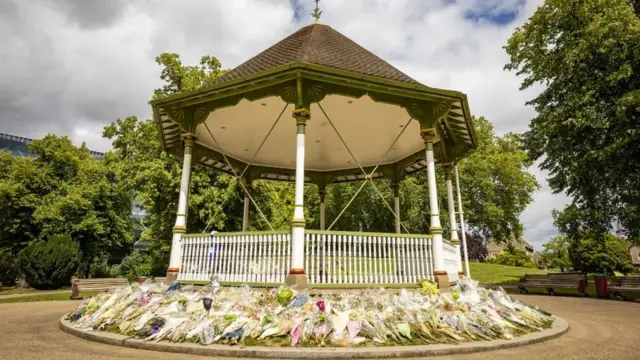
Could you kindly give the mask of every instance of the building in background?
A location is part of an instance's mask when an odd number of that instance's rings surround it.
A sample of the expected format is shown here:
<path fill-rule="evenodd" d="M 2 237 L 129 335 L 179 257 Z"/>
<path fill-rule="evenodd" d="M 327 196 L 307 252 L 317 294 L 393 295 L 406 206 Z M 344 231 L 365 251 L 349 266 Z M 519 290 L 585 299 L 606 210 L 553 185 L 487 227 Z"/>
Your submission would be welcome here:
<path fill-rule="evenodd" d="M 30 157 L 34 157 L 35 155 L 30 153 L 28 148 L 28 144 L 35 140 L 28 138 L 2 133 L 0 133 L 0 151 L 5 151 L 9 152 L 14 156 Z M 89 150 L 90 154 L 97 159 L 102 160 L 104 159 L 104 153 L 95 151 Z"/>
<path fill-rule="evenodd" d="M 518 239 L 512 239 L 505 243 L 497 243 L 491 238 L 487 243 L 487 259 L 491 259 L 496 257 L 499 254 L 507 250 L 509 245 L 513 245 L 517 249 L 525 251 L 529 256 L 533 259 L 535 252 L 535 248 L 522 238 Z"/>

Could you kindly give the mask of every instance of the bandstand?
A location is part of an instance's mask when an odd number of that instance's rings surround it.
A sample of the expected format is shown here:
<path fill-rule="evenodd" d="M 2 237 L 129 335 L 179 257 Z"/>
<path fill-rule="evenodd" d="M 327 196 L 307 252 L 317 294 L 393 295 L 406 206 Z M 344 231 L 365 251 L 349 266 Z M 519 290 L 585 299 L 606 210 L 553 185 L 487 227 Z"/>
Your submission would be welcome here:
<path fill-rule="evenodd" d="M 167 278 L 189 282 L 206 281 L 214 274 L 227 284 L 278 285 L 284 283 L 301 287 L 383 286 L 415 284 L 420 279 L 434 280 L 445 287 L 463 273 L 452 186 L 454 164 L 477 146 L 466 96 L 460 92 L 433 88 L 421 84 L 330 27 L 319 22 L 316 16 L 316 22 L 299 30 L 222 76 L 215 84 L 196 91 L 185 92 L 152 102 L 154 116 L 160 127 L 164 148 L 183 163 L 180 193 Z M 209 166 L 237 177 L 245 192 L 243 231 L 235 233 L 187 234 L 186 223 L 191 168 L 195 165 Z M 396 233 L 332 232 L 332 219 L 325 223 L 324 200 L 326 186 L 342 182 L 362 182 L 362 186 L 380 177 L 391 180 L 395 195 L 393 209 Z M 291 217 L 291 231 L 247 232 L 247 224 L 251 198 L 250 183 L 258 179 L 295 182 L 295 209 Z M 429 186 L 430 234 L 409 234 L 403 231 L 399 200 L 399 183 L 405 176 L 426 170 Z M 436 164 L 443 167 L 446 175 L 451 239 L 443 239 L 436 188 Z M 320 229 L 310 229 L 304 221 L 304 183 L 316 184 L 320 192 Z"/>

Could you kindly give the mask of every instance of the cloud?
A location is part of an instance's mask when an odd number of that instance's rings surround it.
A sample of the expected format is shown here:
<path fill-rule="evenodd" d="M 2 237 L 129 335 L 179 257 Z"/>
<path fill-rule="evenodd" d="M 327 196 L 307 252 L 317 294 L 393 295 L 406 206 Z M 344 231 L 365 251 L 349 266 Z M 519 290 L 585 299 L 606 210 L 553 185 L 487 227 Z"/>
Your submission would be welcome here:
<path fill-rule="evenodd" d="M 100 136 L 103 126 L 117 118 L 134 115 L 144 118 L 150 116 L 149 100 L 153 89 L 160 86 L 159 68 L 153 59 L 162 52 L 178 52 L 185 63 L 196 63 L 202 55 L 210 54 L 219 58 L 224 67 L 234 67 L 301 27 L 312 22 L 313 0 L 160 1 L 144 0 L 56 0 L 0 0 L 0 36 L 3 40 L 0 55 L 0 132 L 38 138 L 49 132 L 68 135 L 76 142 L 87 141 L 90 148 L 100 151 L 109 150 L 110 144 Z M 525 130 L 535 111 L 523 104 L 540 90 L 519 91 L 520 79 L 502 69 L 508 58 L 502 48 L 515 27 L 525 22 L 541 1 L 507 0 L 364 0 L 360 1 L 322 0 L 320 4 L 323 11 L 321 20 L 428 86 L 460 90 L 468 94 L 472 112 L 486 117 L 493 122 L 498 133 Z M 544 180 L 545 174 L 535 168 L 534 172 L 544 187 L 534 195 L 535 201 L 521 217 L 526 229 L 525 236 L 536 244 L 554 233 L 550 211 L 554 207 L 561 208 L 567 198 L 551 194 Z"/>

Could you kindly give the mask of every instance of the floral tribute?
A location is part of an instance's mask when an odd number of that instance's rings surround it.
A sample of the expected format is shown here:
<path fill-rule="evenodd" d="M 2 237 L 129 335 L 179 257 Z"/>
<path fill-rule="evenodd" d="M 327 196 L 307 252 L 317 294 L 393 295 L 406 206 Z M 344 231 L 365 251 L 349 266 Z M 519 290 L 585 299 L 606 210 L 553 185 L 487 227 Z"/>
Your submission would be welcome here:
<path fill-rule="evenodd" d="M 66 317 L 75 327 L 95 331 L 107 331 L 150 341 L 195 342 L 203 344 L 234 344 L 280 346 L 379 346 L 454 343 L 499 339 L 509 339 L 522 334 L 539 331 L 552 325 L 552 317 L 548 313 L 510 298 L 502 289 L 491 290 L 478 287 L 477 282 L 464 277 L 447 293 L 439 293 L 434 285 L 422 280 L 420 290 L 364 290 L 357 292 L 339 292 L 314 296 L 290 288 L 264 289 L 246 287 L 221 287 L 215 282 L 199 290 L 176 283 L 170 286 L 149 281 L 114 290 L 84 300 L 78 308 Z"/>

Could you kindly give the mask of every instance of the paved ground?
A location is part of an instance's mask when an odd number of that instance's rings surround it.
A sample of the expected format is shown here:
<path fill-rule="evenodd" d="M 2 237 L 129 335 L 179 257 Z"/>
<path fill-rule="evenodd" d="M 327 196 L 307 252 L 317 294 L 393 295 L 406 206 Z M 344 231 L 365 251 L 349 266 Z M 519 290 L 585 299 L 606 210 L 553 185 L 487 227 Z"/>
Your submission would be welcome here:
<path fill-rule="evenodd" d="M 513 349 L 467 355 L 458 355 L 439 358 L 450 360 L 477 360 L 481 359 L 502 360 L 572 360 L 604 359 L 611 360 L 631 360 L 640 359 L 640 304 L 636 303 L 565 297 L 533 296 L 521 296 L 525 301 L 543 308 L 566 319 L 571 326 L 569 332 L 558 339 L 539 344 Z M 97 360 L 109 359 L 162 360 L 177 359 L 194 360 L 215 359 L 210 357 L 202 357 L 145 351 L 129 349 L 89 342 L 64 333 L 58 329 L 58 322 L 63 313 L 71 310 L 79 303 L 74 301 L 42 302 L 7 304 L 0 304 L 0 350 L 1 358 L 7 360 L 18 359 L 29 360 L 53 359 L 66 360 L 70 359 Z"/>

